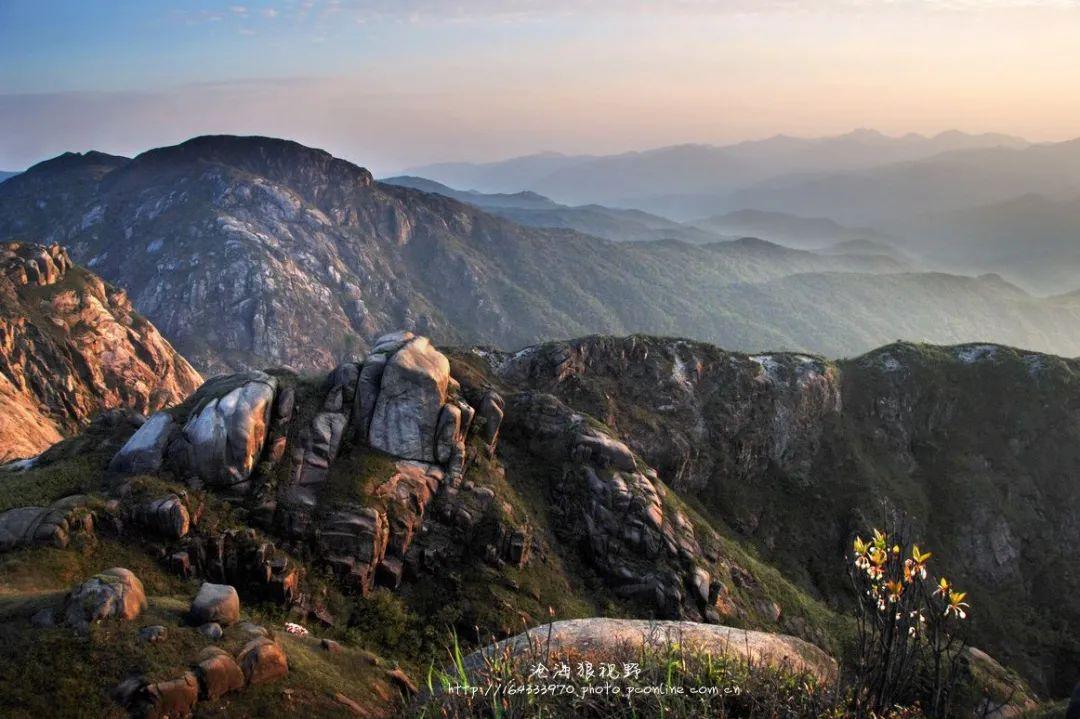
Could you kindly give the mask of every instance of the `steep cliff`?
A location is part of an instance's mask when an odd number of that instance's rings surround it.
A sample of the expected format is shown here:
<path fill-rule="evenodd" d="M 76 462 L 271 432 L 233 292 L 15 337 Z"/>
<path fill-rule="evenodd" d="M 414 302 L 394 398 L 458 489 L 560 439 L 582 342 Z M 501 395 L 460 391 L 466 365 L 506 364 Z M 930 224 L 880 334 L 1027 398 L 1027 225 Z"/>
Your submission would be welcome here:
<path fill-rule="evenodd" d="M 180 401 L 197 387 L 202 379 L 149 322 L 134 312 L 125 293 L 72 263 L 62 247 L 11 243 L 0 247 L 0 396 L 5 410 L 0 415 L 0 462 L 30 456 L 83 427 L 94 415 L 104 409 L 127 408 L 146 413 Z"/>
<path fill-rule="evenodd" d="M 914 534 L 937 548 L 946 572 L 971 589 L 979 604 L 973 624 L 979 644 L 1060 694 L 1072 685 L 1080 618 L 1080 577 L 1069 568 L 1072 549 L 1080 540 L 1079 493 L 1073 480 L 1080 470 L 1080 362 L 986 343 L 943 347 L 900 343 L 842 362 L 797 354 L 744 355 L 696 342 L 635 336 L 626 338 L 593 337 L 526 348 L 514 354 L 478 348 L 460 356 L 472 362 L 480 361 L 504 382 L 546 392 L 603 421 L 678 491 L 719 523 L 752 542 L 769 562 L 817 596 L 843 604 L 848 581 L 835 560 L 858 530 L 903 518 Z"/>

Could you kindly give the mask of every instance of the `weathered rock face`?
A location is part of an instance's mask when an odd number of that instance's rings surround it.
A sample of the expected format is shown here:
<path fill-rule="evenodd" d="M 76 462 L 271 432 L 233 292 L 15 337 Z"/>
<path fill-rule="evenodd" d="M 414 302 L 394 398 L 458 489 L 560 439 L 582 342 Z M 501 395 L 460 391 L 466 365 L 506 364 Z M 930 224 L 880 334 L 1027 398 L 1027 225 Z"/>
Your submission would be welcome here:
<path fill-rule="evenodd" d="M 702 567 L 709 563 L 696 537 L 694 525 L 677 506 L 665 506 L 663 499 L 666 491 L 651 468 L 638 469 L 637 459 L 624 444 L 609 436 L 551 395 L 527 392 L 508 397 L 505 431 L 540 457 L 563 467 L 562 479 L 554 488 L 555 505 L 565 512 L 567 521 L 582 528 L 594 567 L 612 584 L 617 594 L 642 601 L 664 617 L 716 617 L 707 588 L 703 597 L 686 591 L 704 571 L 708 588 L 708 573 Z"/>
<path fill-rule="evenodd" d="M 65 599 L 64 610 L 64 622 L 75 629 L 85 629 L 92 623 L 106 619 L 133 620 L 147 607 L 146 595 L 141 582 L 131 571 L 123 568 L 112 568 L 104 571 L 88 580 L 71 591 Z"/>
<path fill-rule="evenodd" d="M 224 488 L 242 494 L 250 489 L 250 476 L 261 455 L 268 433 L 277 379 L 262 372 L 252 372 L 209 381 L 196 396 L 196 404 L 178 436 L 170 443 L 168 451 L 179 471 L 186 475 L 191 475 L 214 487 Z M 223 395 L 220 384 L 227 384 Z"/>
<path fill-rule="evenodd" d="M 373 409 L 368 438 L 372 446 L 398 457 L 428 462 L 435 461 L 437 434 L 440 413 L 446 401 L 449 378 L 449 363 L 446 357 L 432 347 L 425 337 L 410 338 L 393 352 L 387 352 L 388 358 L 380 380 L 378 396 Z M 373 349 L 373 354 L 380 354 L 381 347 L 394 341 L 383 339 Z M 451 429 L 451 436 L 457 434 L 458 427 Z M 460 415 L 456 422 L 460 426 Z"/>
<path fill-rule="evenodd" d="M 180 401 L 197 387 L 201 378 L 148 321 L 134 313 L 124 292 L 101 281 L 98 277 L 72 264 L 62 247 L 11 243 L 0 246 L 0 402 L 6 410 L 0 415 L 0 462 L 34 455 L 88 423 L 92 416 L 104 409 L 123 407 L 146 413 Z"/>

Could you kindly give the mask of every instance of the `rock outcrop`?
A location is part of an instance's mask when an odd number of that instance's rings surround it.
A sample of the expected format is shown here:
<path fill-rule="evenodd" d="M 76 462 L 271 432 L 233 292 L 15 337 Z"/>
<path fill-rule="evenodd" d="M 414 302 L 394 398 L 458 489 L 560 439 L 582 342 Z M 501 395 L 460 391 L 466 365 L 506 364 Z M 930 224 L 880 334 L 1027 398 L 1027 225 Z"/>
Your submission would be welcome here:
<path fill-rule="evenodd" d="M 553 488 L 555 504 L 571 524 L 580 526 L 588 542 L 589 555 L 594 566 L 612 584 L 617 594 L 642 600 L 662 616 L 673 618 L 686 616 L 718 618 L 711 606 L 717 592 L 709 590 L 708 570 L 702 568 L 709 563 L 695 535 L 694 525 L 675 503 L 665 503 L 666 488 L 659 482 L 656 471 L 640 463 L 626 446 L 549 394 L 527 392 L 507 397 L 505 431 L 541 459 L 562 466 L 562 480 Z M 704 572 L 705 591 L 687 592 L 687 587 L 697 587 Z"/>
<path fill-rule="evenodd" d="M 32 456 L 87 424 L 96 413 L 111 408 L 129 408 L 145 414 L 179 401 L 191 393 L 201 381 L 199 375 L 146 320 L 134 312 L 126 294 L 72 263 L 62 247 L 11 243 L 0 245 L 0 402 L 6 410 L 0 415 L 0 462 Z"/>
<path fill-rule="evenodd" d="M 427 339 L 405 334 L 383 338 L 373 348 L 372 355 L 387 354 L 387 359 L 379 381 L 379 387 L 371 418 L 368 437 L 370 445 L 397 457 L 427 462 L 435 462 L 440 414 L 446 402 L 449 379 L 449 363 L 446 357 L 433 348 Z M 451 436 L 455 435 L 461 417 L 457 415 Z"/>
<path fill-rule="evenodd" d="M 339 364 L 322 385 L 318 409 L 306 426 L 299 429 L 287 480 L 278 489 L 278 524 L 293 541 L 312 541 L 322 558 L 361 592 L 367 592 L 378 581 L 395 588 L 401 581 L 408 552 L 423 523 L 428 506 L 445 485 L 459 483 L 466 463 L 465 440 L 475 413 L 449 375 L 449 361 L 424 338 L 409 332 L 398 332 L 379 338 L 363 362 Z M 328 486 L 335 463 L 346 442 L 353 453 L 368 453 L 386 457 L 385 472 L 372 478 L 365 492 L 347 498 L 336 497 Z"/>

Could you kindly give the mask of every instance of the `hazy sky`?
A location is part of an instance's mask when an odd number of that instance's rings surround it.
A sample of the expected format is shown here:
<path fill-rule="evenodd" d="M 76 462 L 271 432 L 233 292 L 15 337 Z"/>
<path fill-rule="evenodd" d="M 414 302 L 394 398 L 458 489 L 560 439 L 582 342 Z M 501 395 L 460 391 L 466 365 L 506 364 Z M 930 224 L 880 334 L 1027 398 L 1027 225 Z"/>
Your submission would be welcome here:
<path fill-rule="evenodd" d="M 496 158 L 542 150 L 605 153 L 684 142 L 725 142 L 784 133 L 799 135 L 837 134 L 861 126 L 888 132 L 1003 131 L 1042 141 L 1080 136 L 1080 0 L 676 0 L 649 2 L 637 0 L 275 0 L 227 3 L 138 0 L 0 0 L 0 169 L 18 169 L 66 150 L 98 149 L 124 155 L 206 133 L 269 134 L 319 146 L 384 173 L 427 161 Z"/>

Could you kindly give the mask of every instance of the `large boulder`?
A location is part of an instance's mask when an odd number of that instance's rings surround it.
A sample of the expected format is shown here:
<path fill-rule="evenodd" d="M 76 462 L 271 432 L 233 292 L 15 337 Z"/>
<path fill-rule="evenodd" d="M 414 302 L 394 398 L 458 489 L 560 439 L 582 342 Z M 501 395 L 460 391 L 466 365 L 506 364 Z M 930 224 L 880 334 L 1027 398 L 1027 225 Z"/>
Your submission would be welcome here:
<path fill-rule="evenodd" d="M 537 651 L 558 655 L 569 653 L 586 660 L 590 657 L 613 662 L 620 653 L 630 658 L 639 656 L 643 645 L 660 649 L 673 644 L 714 655 L 736 658 L 741 665 L 748 662 L 786 668 L 794 672 L 808 672 L 824 683 L 834 681 L 837 674 L 837 662 L 816 646 L 793 636 L 685 621 L 669 621 L 591 618 L 559 621 L 533 629 L 477 651 L 465 658 L 464 665 L 467 671 L 474 676 L 483 671 L 486 659 L 508 657 L 534 661 Z"/>
<path fill-rule="evenodd" d="M 436 433 L 440 411 L 446 402 L 449 382 L 449 361 L 422 336 L 407 341 L 389 357 L 381 378 L 380 388 L 370 423 L 369 441 L 372 446 L 398 457 L 428 462 L 435 461 Z M 386 343 L 381 339 L 375 349 Z"/>
<path fill-rule="evenodd" d="M 139 616 L 148 604 L 142 583 L 131 571 L 124 568 L 111 568 L 96 575 L 72 590 L 65 599 L 64 610 L 64 619 L 66 624 L 80 630 L 88 628 L 91 623 L 111 618 L 122 620 L 131 620 Z"/>
<path fill-rule="evenodd" d="M 261 455 L 267 436 L 277 384 L 277 379 L 260 371 L 212 379 L 197 394 L 203 395 L 189 416 L 182 430 L 181 438 L 170 445 L 170 452 L 175 458 L 180 470 L 192 474 L 211 486 L 243 492 L 250 488 L 249 478 Z"/>
<path fill-rule="evenodd" d="M 156 413 L 146 420 L 113 457 L 109 465 L 109 472 L 128 475 L 157 473 L 161 468 L 165 451 L 175 428 L 175 423 L 171 414 L 165 411 Z"/>
<path fill-rule="evenodd" d="M 245 682 L 245 677 L 240 667 L 231 655 L 218 647 L 211 646 L 205 648 L 200 654 L 195 670 L 201 683 L 201 698 L 212 701 L 217 699 L 229 692 L 243 689 Z"/>
<path fill-rule="evenodd" d="M 477 414 L 483 421 L 482 433 L 485 441 L 489 448 L 493 450 L 497 442 L 499 430 L 503 420 L 505 409 L 505 402 L 499 394 L 493 391 L 487 391 L 481 399 Z"/>
<path fill-rule="evenodd" d="M 239 620 L 240 606 L 239 598 L 234 586 L 204 582 L 192 603 L 189 614 L 190 620 L 195 624 L 217 623 L 223 626 L 231 625 Z"/>
<path fill-rule="evenodd" d="M 62 548 L 67 546 L 72 534 L 79 532 L 89 532 L 93 530 L 93 517 L 82 505 L 84 498 L 79 495 L 60 500 L 48 507 L 33 506 L 10 509 L 0 514 L 0 553 L 23 547 L 47 545 Z"/>
<path fill-rule="evenodd" d="M 281 646 L 270 639 L 261 637 L 252 640 L 244 646 L 237 658 L 240 667 L 248 684 L 255 685 L 270 682 L 285 676 L 288 672 L 288 665 L 286 656 Z"/>

